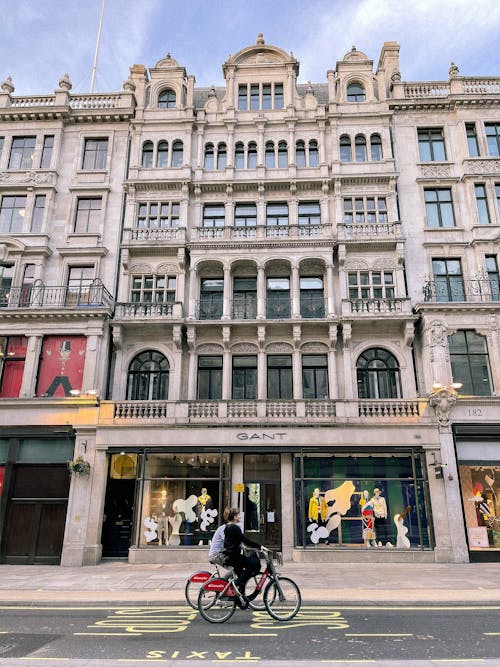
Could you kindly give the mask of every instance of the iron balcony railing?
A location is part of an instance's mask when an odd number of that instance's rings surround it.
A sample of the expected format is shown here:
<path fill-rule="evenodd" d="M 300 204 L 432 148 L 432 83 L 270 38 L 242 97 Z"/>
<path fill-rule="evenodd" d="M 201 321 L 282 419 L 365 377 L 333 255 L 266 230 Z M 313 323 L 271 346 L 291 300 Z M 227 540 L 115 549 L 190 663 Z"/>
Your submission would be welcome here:
<path fill-rule="evenodd" d="M 99 279 L 88 285 L 76 287 L 70 286 L 49 286 L 39 281 L 30 286 L 13 287 L 0 289 L 0 308 L 12 309 L 27 308 L 33 309 L 42 308 L 59 308 L 63 309 L 78 308 L 113 308 L 114 299 Z"/>
<path fill-rule="evenodd" d="M 459 277 L 449 275 L 442 280 L 429 280 L 424 283 L 423 292 L 425 302 L 483 302 L 500 301 L 500 283 L 499 276 L 483 276 L 470 280 L 464 280 Z"/>

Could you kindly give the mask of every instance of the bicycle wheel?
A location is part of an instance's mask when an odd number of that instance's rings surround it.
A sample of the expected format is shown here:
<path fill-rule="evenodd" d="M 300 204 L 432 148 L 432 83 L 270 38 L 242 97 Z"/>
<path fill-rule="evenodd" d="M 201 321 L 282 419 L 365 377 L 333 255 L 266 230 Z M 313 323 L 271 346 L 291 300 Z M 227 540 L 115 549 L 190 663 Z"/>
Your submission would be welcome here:
<path fill-rule="evenodd" d="M 269 614 L 275 619 L 279 621 L 291 620 L 296 615 L 300 608 L 301 604 L 301 596 L 299 588 L 294 581 L 286 577 L 278 577 L 280 578 L 269 583 L 264 592 L 264 603 Z"/>
<path fill-rule="evenodd" d="M 262 590 L 258 592 L 257 596 L 252 600 L 252 596 L 255 592 L 256 586 L 257 588 L 258 581 L 255 576 L 253 579 L 255 586 L 254 592 L 250 593 L 248 591 L 249 585 L 251 582 L 251 580 L 247 583 L 246 594 L 249 600 L 249 606 L 252 610 L 257 611 L 265 611 L 266 609 L 265 603 L 264 603 Z"/>
<path fill-rule="evenodd" d="M 198 598 L 200 589 L 207 580 L 214 576 L 213 572 L 205 571 L 200 571 L 191 576 L 186 583 L 185 590 L 185 597 L 186 601 L 193 609 L 197 609 Z"/>
<path fill-rule="evenodd" d="M 202 587 L 199 592 L 197 608 L 204 619 L 212 623 L 222 623 L 229 619 L 234 614 L 236 607 L 236 603 L 235 599 L 230 599 L 222 595 L 220 591 L 206 590 Z"/>

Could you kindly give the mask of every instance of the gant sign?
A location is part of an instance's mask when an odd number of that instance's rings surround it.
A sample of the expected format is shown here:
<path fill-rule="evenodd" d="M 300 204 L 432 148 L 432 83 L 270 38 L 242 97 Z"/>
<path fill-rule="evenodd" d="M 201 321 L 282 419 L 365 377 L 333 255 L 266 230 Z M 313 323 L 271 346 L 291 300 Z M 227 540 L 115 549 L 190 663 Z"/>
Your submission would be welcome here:
<path fill-rule="evenodd" d="M 287 433 L 283 432 L 265 433 L 267 432 L 260 433 L 256 433 L 244 432 L 242 433 L 238 433 L 236 437 L 240 440 L 245 441 L 255 440 L 264 441 L 282 441 L 287 437 Z"/>

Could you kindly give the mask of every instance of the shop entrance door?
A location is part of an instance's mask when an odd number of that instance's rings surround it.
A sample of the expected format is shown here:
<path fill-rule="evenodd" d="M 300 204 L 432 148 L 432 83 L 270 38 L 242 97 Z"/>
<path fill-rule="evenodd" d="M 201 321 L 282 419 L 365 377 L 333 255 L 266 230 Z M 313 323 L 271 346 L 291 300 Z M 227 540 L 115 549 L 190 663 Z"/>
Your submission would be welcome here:
<path fill-rule="evenodd" d="M 264 544 L 268 547 L 277 550 L 281 550 L 281 532 L 282 528 L 281 515 L 281 471 L 279 454 L 244 454 L 244 479 L 245 489 L 243 506 L 245 535 L 252 540 Z"/>
<path fill-rule="evenodd" d="M 103 557 L 114 558 L 120 558 L 127 557 L 131 543 L 135 485 L 135 479 L 108 479 L 105 502 L 102 536 Z"/>

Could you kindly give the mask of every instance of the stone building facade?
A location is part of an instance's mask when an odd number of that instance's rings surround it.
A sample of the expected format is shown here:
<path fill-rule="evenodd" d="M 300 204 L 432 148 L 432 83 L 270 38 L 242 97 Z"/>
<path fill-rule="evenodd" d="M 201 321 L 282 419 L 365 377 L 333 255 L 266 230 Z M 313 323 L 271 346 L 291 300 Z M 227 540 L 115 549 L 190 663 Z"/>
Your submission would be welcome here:
<path fill-rule="evenodd" d="M 76 95 L 66 74 L 53 95 L 17 97 L 11 80 L 4 81 L 0 98 L 0 449 L 3 480 L 0 557 L 4 562 L 92 564 L 104 557 L 126 557 L 132 562 L 199 561 L 227 504 L 241 507 L 248 536 L 282 551 L 286 559 L 308 562 L 350 560 L 439 562 L 497 558 L 500 553 L 500 351 L 499 347 L 500 79 L 463 77 L 453 64 L 446 81 L 403 82 L 396 42 L 384 43 L 377 65 L 354 46 L 319 83 L 298 83 L 299 61 L 259 35 L 256 42 L 223 63 L 224 87 L 198 88 L 194 77 L 168 54 L 153 67 L 133 65 L 120 93 Z"/>

